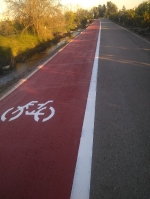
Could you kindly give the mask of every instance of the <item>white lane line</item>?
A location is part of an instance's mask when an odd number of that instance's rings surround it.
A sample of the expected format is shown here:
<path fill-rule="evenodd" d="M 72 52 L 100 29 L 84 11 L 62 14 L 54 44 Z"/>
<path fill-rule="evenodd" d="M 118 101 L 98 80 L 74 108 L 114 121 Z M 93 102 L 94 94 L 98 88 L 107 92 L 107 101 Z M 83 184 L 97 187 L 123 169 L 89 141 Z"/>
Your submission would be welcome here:
<path fill-rule="evenodd" d="M 90 85 L 87 102 L 84 120 L 83 124 L 81 137 L 76 166 L 74 178 L 71 195 L 71 199 L 88 199 L 89 197 L 90 188 L 91 170 L 92 158 L 93 138 L 94 129 L 95 109 L 96 96 L 97 78 L 98 65 L 99 51 L 100 45 L 101 27 L 101 23 L 100 21 L 100 26 L 97 44 L 95 55 L 91 80 Z"/>
<path fill-rule="evenodd" d="M 145 42 L 150 43 L 149 41 L 145 39 L 131 31 L 115 23 L 111 21 L 112 23 L 118 26 L 122 29 L 123 29 L 132 34 L 145 41 Z"/>

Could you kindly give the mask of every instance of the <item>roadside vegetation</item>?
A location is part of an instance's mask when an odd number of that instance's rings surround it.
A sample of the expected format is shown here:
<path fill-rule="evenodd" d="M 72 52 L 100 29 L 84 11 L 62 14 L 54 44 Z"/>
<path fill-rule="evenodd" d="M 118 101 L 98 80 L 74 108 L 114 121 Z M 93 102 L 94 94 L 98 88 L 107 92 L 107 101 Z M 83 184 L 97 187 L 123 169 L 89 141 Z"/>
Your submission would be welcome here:
<path fill-rule="evenodd" d="M 112 21 L 120 25 L 125 27 L 149 40 L 150 40 L 150 0 L 146 0 L 148 1 L 144 1 L 136 7 L 132 9 L 126 9 L 124 5 L 121 10 L 118 9 L 116 5 L 112 2 L 110 1 L 106 3 L 108 4 L 99 5 L 98 7 L 94 7 L 93 9 L 94 13 L 94 18 L 102 17 L 107 18 L 108 18 Z"/>
<path fill-rule="evenodd" d="M 146 1 L 144 1 L 136 7 L 132 9 L 126 9 L 124 5 L 122 8 L 122 10 L 118 10 L 117 6 L 113 3 L 110 1 L 106 3 L 108 4 L 100 5 L 98 7 L 93 7 L 94 13 L 94 17 L 96 18 L 101 17 L 105 17 L 118 23 L 119 23 L 130 26 L 142 28 L 146 28 L 150 30 L 150 0 Z"/>
<path fill-rule="evenodd" d="M 146 1 L 142 3 L 137 7 L 136 8 L 127 10 L 124 5 L 122 9 L 118 12 L 111 15 L 110 14 L 110 19 L 111 19 L 117 22 L 131 26 L 137 27 L 146 28 L 150 29 L 150 1 Z"/>
<path fill-rule="evenodd" d="M 118 10 L 117 6 L 113 2 L 109 1 L 105 4 L 94 7 L 89 10 L 79 8 L 74 11 L 70 10 L 66 7 L 60 4 L 59 1 L 53 0 L 5 0 L 7 7 L 7 15 L 4 19 L 0 21 L 0 70 L 2 73 L 2 67 L 8 65 L 14 66 L 17 61 L 23 61 L 25 56 L 27 56 L 38 49 L 40 45 L 41 46 L 49 45 L 52 43 L 58 42 L 60 38 L 70 35 L 71 31 L 80 28 L 85 28 L 89 22 L 95 19 L 104 17 L 109 19 L 120 24 L 130 26 L 137 29 L 142 31 L 144 29 L 149 35 L 150 31 L 150 0 L 146 1 L 142 3 L 136 8 L 128 10 L 123 6 L 122 10 Z"/>
<path fill-rule="evenodd" d="M 72 30 L 76 30 L 78 28 L 85 28 L 87 24 L 93 17 L 92 13 L 90 11 L 80 8 L 75 11 L 72 11 L 62 5 L 55 0 L 41 0 L 43 1 L 35 0 L 6 0 L 8 10 L 7 11 L 7 15 L 5 20 L 0 20 L 0 68 L 2 73 L 2 67 L 9 65 L 14 66 L 17 61 L 23 61 L 25 57 L 38 50 L 42 46 L 46 46 L 52 43 L 57 43 L 61 38 L 66 36 L 70 36 Z"/>

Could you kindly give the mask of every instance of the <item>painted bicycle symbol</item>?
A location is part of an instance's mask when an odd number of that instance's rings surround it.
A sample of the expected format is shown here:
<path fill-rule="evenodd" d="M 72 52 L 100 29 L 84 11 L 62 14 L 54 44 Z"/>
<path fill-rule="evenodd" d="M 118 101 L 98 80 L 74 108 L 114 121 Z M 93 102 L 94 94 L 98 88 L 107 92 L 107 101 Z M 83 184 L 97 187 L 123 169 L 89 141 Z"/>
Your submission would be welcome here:
<path fill-rule="evenodd" d="M 6 120 L 11 121 L 12 121 L 18 118 L 24 113 L 26 114 L 24 115 L 28 115 L 32 116 L 32 115 L 34 116 L 34 120 L 37 122 L 41 119 L 38 117 L 45 114 L 44 110 L 46 110 L 48 108 L 50 110 L 50 114 L 45 118 L 41 121 L 44 122 L 45 122 L 49 120 L 53 117 L 55 113 L 55 109 L 53 107 L 49 106 L 49 107 L 47 106 L 48 104 L 54 102 L 50 100 L 45 103 L 37 104 L 38 102 L 39 101 L 32 101 L 23 106 L 19 106 L 18 105 L 17 110 L 12 110 L 15 108 L 13 107 L 4 112 L 1 117 L 1 119 L 4 123 Z M 37 105 L 37 109 L 37 110 L 28 111 L 28 110 L 30 107 L 35 105 L 36 103 Z M 13 116 L 8 119 L 7 117 L 6 117 L 8 113 L 11 113 L 12 115 Z"/>

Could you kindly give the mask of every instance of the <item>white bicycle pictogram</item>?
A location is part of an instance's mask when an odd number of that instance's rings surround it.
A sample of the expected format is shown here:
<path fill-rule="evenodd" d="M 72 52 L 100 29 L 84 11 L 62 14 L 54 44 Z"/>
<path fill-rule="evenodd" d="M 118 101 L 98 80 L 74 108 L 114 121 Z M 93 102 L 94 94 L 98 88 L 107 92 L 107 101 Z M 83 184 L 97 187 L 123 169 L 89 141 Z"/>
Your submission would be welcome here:
<path fill-rule="evenodd" d="M 1 119 L 4 123 L 6 120 L 11 121 L 12 121 L 18 118 L 24 113 L 26 114 L 24 115 L 33 115 L 34 117 L 34 119 L 37 123 L 40 119 L 39 116 L 44 115 L 44 110 L 47 109 L 48 105 L 47 107 L 48 104 L 53 102 L 54 101 L 50 100 L 45 103 L 37 104 L 39 102 L 37 101 L 32 101 L 23 106 L 18 106 L 16 111 L 15 109 L 13 112 L 14 107 L 11 108 L 4 112 L 1 117 Z M 49 106 L 50 113 L 47 117 L 42 120 L 42 122 L 45 122 L 49 120 L 53 117 L 55 113 L 55 109 L 53 107 Z M 28 112 L 29 107 L 34 106 L 36 103 L 37 105 L 38 106 L 37 110 L 29 111 Z M 7 117 L 6 117 L 9 112 L 10 114 L 10 111 L 12 115 L 16 115 L 8 119 Z"/>

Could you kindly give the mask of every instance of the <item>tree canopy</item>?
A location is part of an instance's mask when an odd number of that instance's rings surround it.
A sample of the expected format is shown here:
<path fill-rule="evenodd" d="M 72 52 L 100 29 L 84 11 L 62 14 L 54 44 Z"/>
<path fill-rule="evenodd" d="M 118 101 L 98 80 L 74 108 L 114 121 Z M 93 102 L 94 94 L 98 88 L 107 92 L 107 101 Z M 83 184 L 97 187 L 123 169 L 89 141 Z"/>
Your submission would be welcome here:
<path fill-rule="evenodd" d="M 150 28 L 150 0 L 146 1 L 145 1 L 138 5 L 136 8 L 132 9 L 123 9 L 117 13 L 110 16 L 110 20 L 111 19 L 117 22 L 123 23 L 127 25 L 133 25 L 131 26 Z"/>

